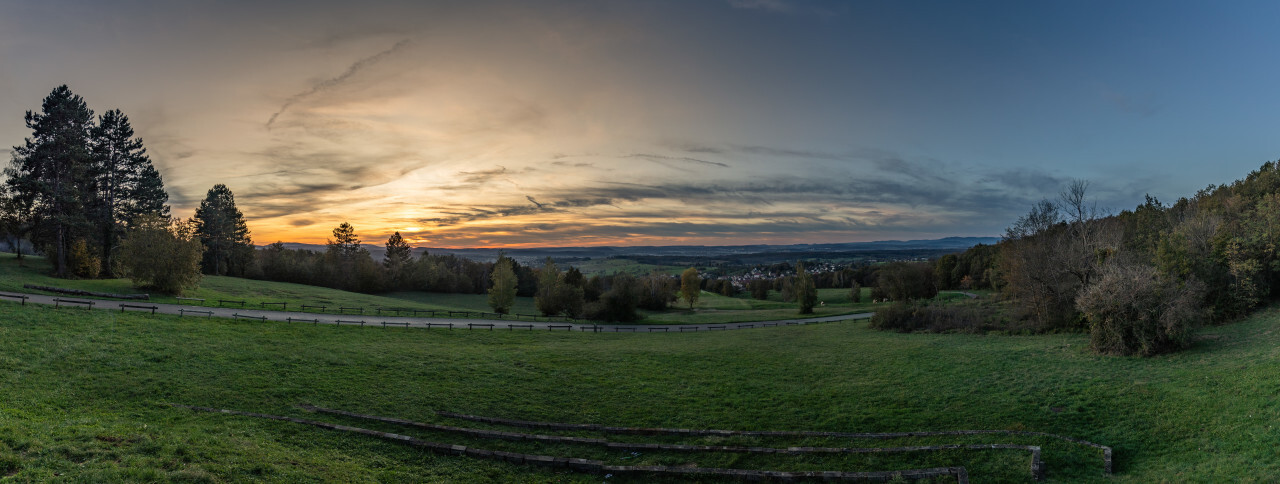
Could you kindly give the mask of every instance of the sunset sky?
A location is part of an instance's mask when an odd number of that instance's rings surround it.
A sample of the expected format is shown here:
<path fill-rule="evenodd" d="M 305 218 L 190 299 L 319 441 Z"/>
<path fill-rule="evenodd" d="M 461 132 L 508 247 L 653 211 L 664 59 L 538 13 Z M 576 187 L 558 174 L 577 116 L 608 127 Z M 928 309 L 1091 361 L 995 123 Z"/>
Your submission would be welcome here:
<path fill-rule="evenodd" d="M 258 244 L 276 241 L 323 243 L 337 224 L 349 220 L 366 242 L 381 243 L 397 229 L 415 245 L 437 247 L 805 243 L 998 235 L 1037 199 L 1054 196 L 1071 179 L 1089 179 L 1100 206 L 1119 210 L 1135 206 L 1147 192 L 1169 202 L 1212 184 L 1229 182 L 1280 156 L 1280 2 L 1071 1 L 1035 2 L 721 0 L 440 2 L 73 1 L 43 0 L 0 2 L 0 146 L 18 145 L 29 132 L 21 118 L 55 87 L 65 83 L 99 113 L 118 107 L 128 115 L 166 182 L 175 214 L 188 218 L 212 184 L 230 186 Z"/>

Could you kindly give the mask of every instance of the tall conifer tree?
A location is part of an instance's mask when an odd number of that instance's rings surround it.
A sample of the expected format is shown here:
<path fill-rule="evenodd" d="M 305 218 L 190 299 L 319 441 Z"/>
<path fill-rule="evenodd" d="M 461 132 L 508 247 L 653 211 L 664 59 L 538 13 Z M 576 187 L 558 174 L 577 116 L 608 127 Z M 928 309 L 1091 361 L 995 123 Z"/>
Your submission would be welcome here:
<path fill-rule="evenodd" d="M 236 207 L 233 194 L 224 184 L 218 184 L 211 188 L 197 210 L 194 218 L 196 226 L 195 232 L 205 249 L 202 260 L 202 269 L 206 274 L 217 275 L 225 275 L 242 271 L 246 261 L 240 259 L 252 256 L 252 241 L 242 213 Z"/>
<path fill-rule="evenodd" d="M 25 117 L 26 127 L 32 130 L 32 137 L 26 138 L 22 145 L 14 147 L 11 165 L 5 170 L 8 188 L 32 210 L 44 213 L 44 223 L 33 234 L 33 242 L 53 251 L 55 274 L 60 277 L 69 275 L 68 254 L 72 241 L 87 228 L 89 222 L 84 211 L 92 192 L 85 189 L 92 186 L 92 159 L 89 147 L 89 134 L 93 124 L 93 113 L 81 97 L 72 93 L 65 84 L 54 89 L 43 101 L 40 114 L 27 110 Z"/>
<path fill-rule="evenodd" d="M 383 264 L 387 271 L 393 285 L 397 286 L 403 282 L 405 269 L 412 260 L 412 249 L 397 231 L 387 241 L 385 247 L 386 252 Z"/>
<path fill-rule="evenodd" d="M 99 122 L 91 131 L 91 150 L 93 155 L 94 205 L 90 211 L 94 223 L 104 268 L 110 268 L 112 254 L 125 230 L 132 221 L 143 215 L 154 215 L 164 218 L 169 217 L 168 196 L 164 191 L 162 179 L 147 155 L 141 139 L 135 137 L 128 117 L 118 110 L 111 110 L 99 117 Z"/>

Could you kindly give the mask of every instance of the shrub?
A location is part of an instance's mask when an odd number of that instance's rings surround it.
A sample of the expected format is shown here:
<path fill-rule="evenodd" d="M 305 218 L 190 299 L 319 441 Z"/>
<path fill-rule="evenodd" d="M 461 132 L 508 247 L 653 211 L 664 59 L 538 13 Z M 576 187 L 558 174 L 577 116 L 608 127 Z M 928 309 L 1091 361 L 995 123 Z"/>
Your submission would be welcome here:
<path fill-rule="evenodd" d="M 614 322 L 629 322 L 639 320 L 639 315 L 636 310 L 638 305 L 640 288 L 636 282 L 635 278 L 625 273 L 618 273 L 612 277 L 612 287 L 602 295 L 598 301 L 586 305 L 583 312 L 585 319 Z"/>
<path fill-rule="evenodd" d="M 870 328 L 880 330 L 892 330 L 902 332 L 910 332 L 918 329 L 914 317 L 914 308 L 909 304 L 905 302 L 898 302 L 878 309 L 872 317 L 869 323 Z"/>
<path fill-rule="evenodd" d="M 666 310 L 670 305 L 676 301 L 678 284 L 683 282 L 656 271 L 637 280 L 636 283 L 638 294 L 637 304 L 639 308 L 656 311 Z M 699 290 L 696 284 L 691 289 L 696 292 Z M 679 286 L 680 291 L 684 290 L 686 286 Z M 694 299 L 696 303 L 696 295 Z"/>
<path fill-rule="evenodd" d="M 193 235 L 190 223 L 176 223 L 162 217 L 147 215 L 134 222 L 135 227 L 127 233 L 120 249 L 120 259 L 125 272 L 137 287 L 157 290 L 161 292 L 179 295 L 185 290 L 196 287 L 201 277 L 200 266 L 203 246 Z"/>
<path fill-rule="evenodd" d="M 100 258 L 92 255 L 85 240 L 83 239 L 76 239 L 71 248 L 69 255 L 69 265 L 74 276 L 87 279 L 94 279 L 98 277 L 101 269 L 101 262 Z"/>
<path fill-rule="evenodd" d="M 893 262 L 887 264 L 878 271 L 876 287 L 884 298 L 894 301 L 903 301 L 915 299 L 930 299 L 936 296 L 938 292 L 934 270 L 930 264 L 922 263 Z"/>
<path fill-rule="evenodd" d="M 1208 314 L 1202 305 L 1204 286 L 1194 278 L 1181 282 L 1173 278 L 1161 276 L 1153 266 L 1113 261 L 1103 267 L 1100 279 L 1080 293 L 1076 300 L 1077 307 L 1085 316 L 1089 324 L 1091 347 L 1098 353 L 1147 356 L 1185 348 L 1189 342 L 1191 330 Z"/>
<path fill-rule="evenodd" d="M 933 332 L 982 332 L 1006 329 L 997 321 L 991 308 L 967 305 L 897 302 L 884 308 L 878 309 L 870 322 L 870 327 L 874 329 L 902 332 L 926 331 Z"/>

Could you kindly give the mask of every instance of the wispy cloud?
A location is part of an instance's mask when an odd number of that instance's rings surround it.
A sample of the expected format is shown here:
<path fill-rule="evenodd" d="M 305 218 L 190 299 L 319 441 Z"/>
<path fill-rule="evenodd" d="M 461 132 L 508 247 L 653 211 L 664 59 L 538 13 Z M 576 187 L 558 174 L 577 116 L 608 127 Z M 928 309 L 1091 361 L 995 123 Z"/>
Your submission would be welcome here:
<path fill-rule="evenodd" d="M 731 167 L 728 164 L 689 157 L 677 157 L 653 154 L 645 153 L 635 153 L 624 156 L 624 158 L 638 158 L 661 164 L 664 166 L 675 168 L 676 167 L 666 162 L 676 162 L 725 168 Z"/>
<path fill-rule="evenodd" d="M 363 70 L 377 63 L 412 44 L 410 39 L 406 39 L 398 42 L 388 49 L 371 56 L 359 60 L 349 66 L 343 73 L 336 77 L 319 82 L 308 90 L 289 97 L 280 107 L 277 111 L 273 113 L 265 124 L 266 128 L 270 129 L 278 117 L 295 104 L 318 93 L 339 86 Z"/>
<path fill-rule="evenodd" d="M 741 146 L 736 145 L 731 147 L 740 152 L 778 157 L 803 158 L 825 160 L 848 160 L 852 156 L 818 151 L 775 147 L 752 145 Z"/>
<path fill-rule="evenodd" d="M 417 222 L 443 227 L 456 225 L 461 223 L 507 217 L 515 217 L 560 211 L 555 208 L 538 205 L 511 205 L 507 206 L 494 206 L 472 207 L 457 211 L 445 211 L 446 216 L 421 219 Z"/>
<path fill-rule="evenodd" d="M 457 174 L 463 183 L 472 184 L 478 184 L 486 182 L 495 177 L 504 176 L 508 173 L 508 169 L 503 166 L 498 166 L 490 169 L 471 171 L 459 171 Z"/>

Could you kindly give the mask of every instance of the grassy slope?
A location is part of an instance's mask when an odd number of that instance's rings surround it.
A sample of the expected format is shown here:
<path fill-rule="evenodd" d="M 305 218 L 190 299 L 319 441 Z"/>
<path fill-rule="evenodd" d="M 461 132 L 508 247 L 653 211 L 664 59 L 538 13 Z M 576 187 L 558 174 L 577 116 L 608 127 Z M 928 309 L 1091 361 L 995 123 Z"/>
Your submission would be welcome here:
<path fill-rule="evenodd" d="M 1280 477 L 1276 396 L 1280 391 L 1280 313 L 1268 311 L 1239 324 L 1206 329 L 1191 351 L 1150 359 L 1102 357 L 1088 353 L 1081 335 L 1018 337 L 884 333 L 868 330 L 863 322 L 695 334 L 605 334 L 378 329 L 254 323 L 0 305 L 0 476 L 20 481 L 223 480 L 318 481 L 600 482 L 601 477 L 425 453 L 393 443 L 286 423 L 176 410 L 162 404 L 172 402 L 319 418 L 494 449 L 601 458 L 617 463 L 864 470 L 945 465 L 966 465 L 977 482 L 1026 481 L 1024 454 L 983 452 L 807 458 L 646 453 L 635 459 L 597 449 L 502 442 L 474 442 L 460 437 L 307 414 L 291 407 L 300 402 L 458 425 L 432 416 L 437 409 L 507 417 L 644 426 L 871 431 L 989 428 L 1055 432 L 1108 444 L 1116 448 L 1116 482 L 1197 481 L 1273 481 Z M 947 442 L 1014 442 L 1044 446 L 1050 482 L 1098 480 L 1099 454 L 1038 438 L 976 437 Z M 794 441 L 743 439 L 738 445 L 918 445 L 928 441 Z M 651 482 L 652 478 L 615 476 L 607 482 Z"/>
<path fill-rule="evenodd" d="M 303 305 L 363 307 L 371 311 L 376 308 L 448 309 L 455 310 L 490 311 L 486 295 L 439 294 L 414 292 L 403 292 L 375 295 L 355 293 L 308 285 L 253 280 L 233 277 L 204 276 L 198 289 L 188 292 L 185 297 L 205 299 L 207 305 L 215 305 L 218 299 L 247 301 L 247 307 L 259 307 L 261 302 L 288 302 L 290 308 L 296 309 Z M 133 287 L 129 279 L 79 280 L 58 279 L 51 276 L 48 263 L 44 258 L 28 257 L 22 267 L 11 254 L 0 254 L 0 291 L 32 292 L 22 287 L 25 283 L 121 294 L 144 292 Z M 515 312 L 534 315 L 533 298 L 517 298 Z M 151 300 L 164 303 L 187 303 L 168 296 L 155 294 Z"/>

